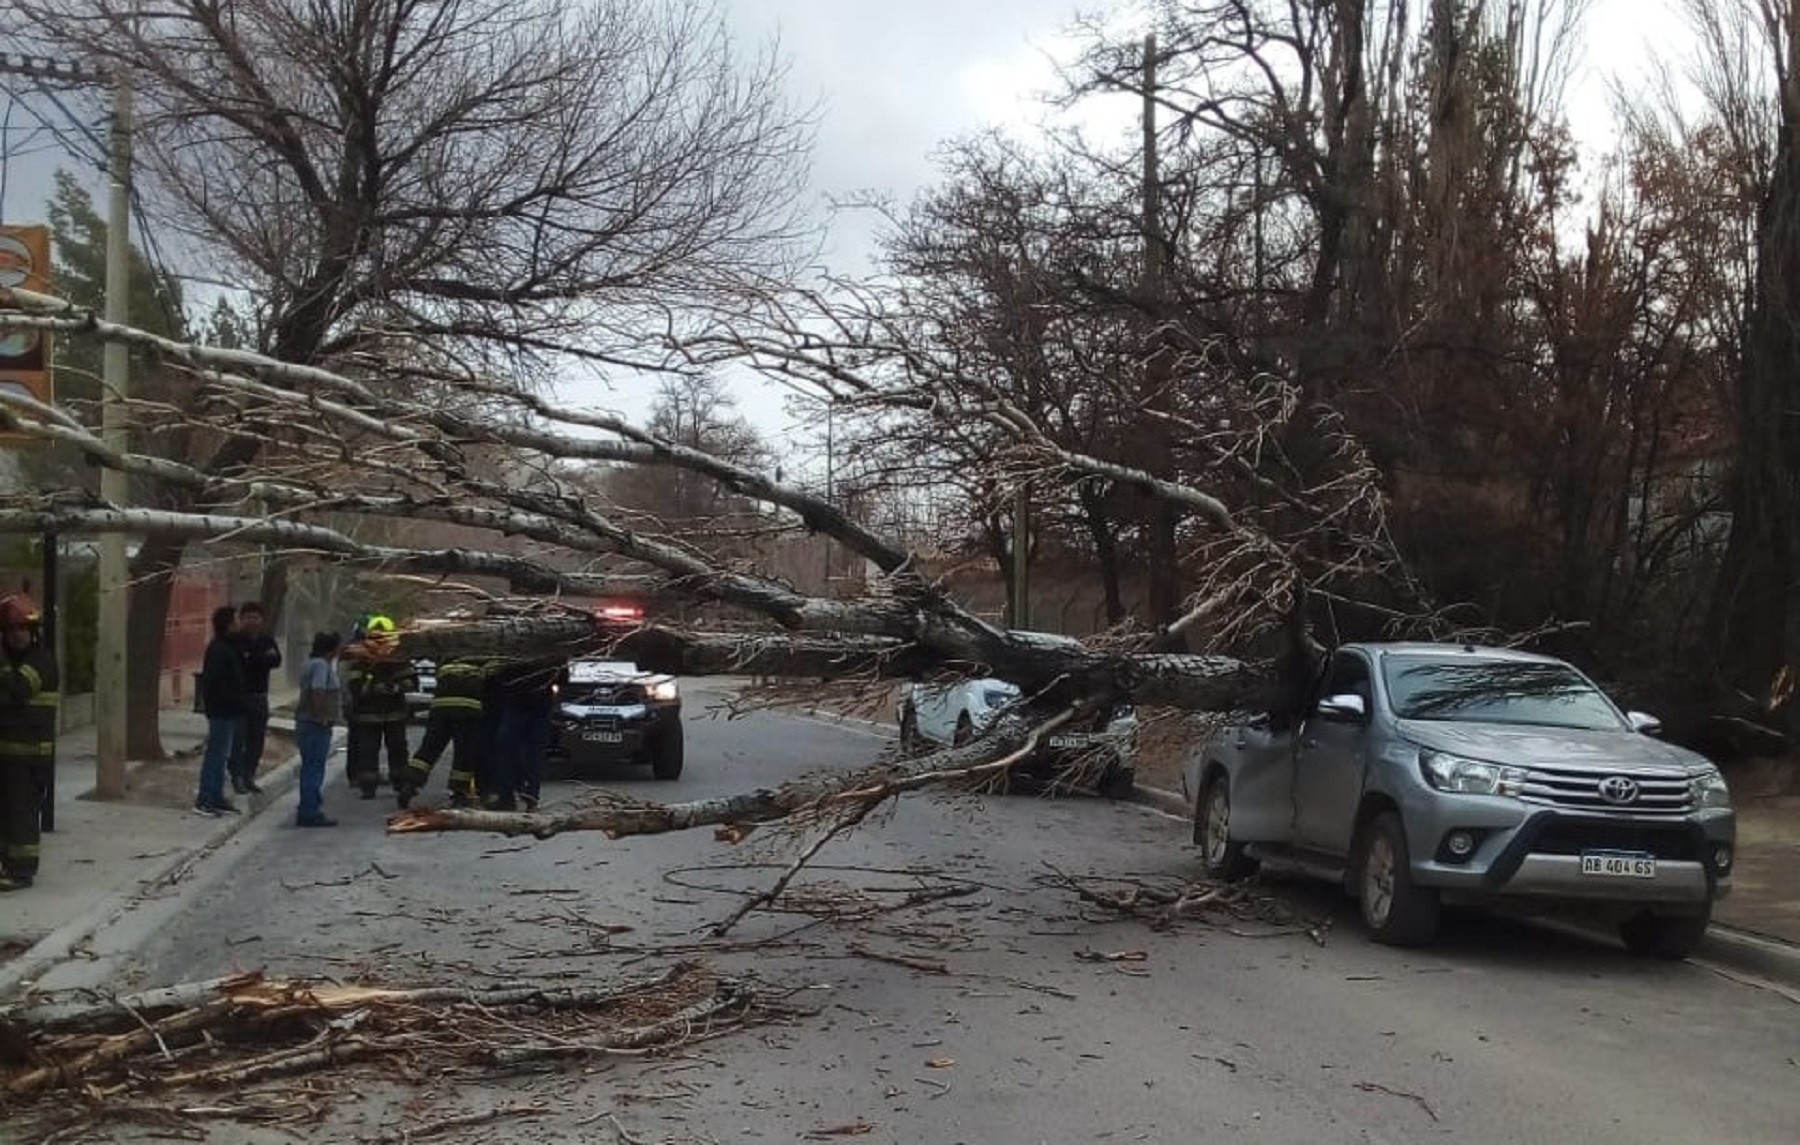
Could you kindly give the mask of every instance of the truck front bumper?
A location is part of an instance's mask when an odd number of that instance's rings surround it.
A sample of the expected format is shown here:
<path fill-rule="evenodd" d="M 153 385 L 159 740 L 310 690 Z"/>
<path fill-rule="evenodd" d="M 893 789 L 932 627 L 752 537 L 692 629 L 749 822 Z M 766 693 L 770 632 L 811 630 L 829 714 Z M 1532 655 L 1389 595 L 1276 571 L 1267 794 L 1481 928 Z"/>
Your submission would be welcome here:
<path fill-rule="evenodd" d="M 1501 826 L 1490 814 L 1471 824 L 1449 814 L 1427 827 L 1425 837 L 1414 840 L 1413 872 L 1416 882 L 1470 899 L 1520 897 L 1698 905 L 1728 894 L 1735 849 L 1735 818 L 1728 809 L 1709 809 L 1678 818 L 1579 814 L 1549 809 L 1524 808 L 1518 823 Z M 1476 839 L 1472 853 L 1460 858 L 1453 853 L 1452 836 L 1462 830 Z"/>

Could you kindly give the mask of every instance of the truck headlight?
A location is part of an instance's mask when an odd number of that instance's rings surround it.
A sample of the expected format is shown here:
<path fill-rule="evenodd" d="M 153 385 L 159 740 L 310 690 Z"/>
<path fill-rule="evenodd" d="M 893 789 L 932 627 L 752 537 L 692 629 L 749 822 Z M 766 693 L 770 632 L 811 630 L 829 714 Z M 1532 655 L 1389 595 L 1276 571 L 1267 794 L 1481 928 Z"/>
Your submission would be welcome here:
<path fill-rule="evenodd" d="M 649 695 L 652 700 L 661 701 L 674 701 L 678 696 L 678 681 L 670 680 L 652 684 L 649 688 Z"/>
<path fill-rule="evenodd" d="M 1730 796 L 1727 784 L 1721 772 L 1715 768 L 1690 778 L 1690 785 L 1694 802 L 1698 808 L 1728 808 L 1731 804 Z"/>
<path fill-rule="evenodd" d="M 1522 791 L 1526 774 L 1523 769 L 1470 759 L 1427 749 L 1420 752 L 1420 766 L 1428 783 L 1439 790 L 1458 793 L 1509 796 L 1518 796 Z"/>

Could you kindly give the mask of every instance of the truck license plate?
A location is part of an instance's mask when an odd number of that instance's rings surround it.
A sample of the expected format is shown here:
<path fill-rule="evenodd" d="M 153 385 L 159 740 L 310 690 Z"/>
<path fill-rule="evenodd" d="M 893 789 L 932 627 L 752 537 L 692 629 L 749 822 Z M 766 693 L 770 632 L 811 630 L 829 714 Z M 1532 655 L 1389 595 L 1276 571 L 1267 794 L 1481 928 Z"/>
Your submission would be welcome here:
<path fill-rule="evenodd" d="M 623 739 L 623 733 L 619 731 L 613 731 L 597 729 L 587 729 L 582 732 L 582 739 L 587 742 L 608 743 L 621 743 Z"/>
<path fill-rule="evenodd" d="M 1597 852 L 1586 852 L 1581 855 L 1581 873 L 1585 876 L 1644 878 L 1655 878 L 1656 860 L 1652 857 L 1643 855 Z"/>

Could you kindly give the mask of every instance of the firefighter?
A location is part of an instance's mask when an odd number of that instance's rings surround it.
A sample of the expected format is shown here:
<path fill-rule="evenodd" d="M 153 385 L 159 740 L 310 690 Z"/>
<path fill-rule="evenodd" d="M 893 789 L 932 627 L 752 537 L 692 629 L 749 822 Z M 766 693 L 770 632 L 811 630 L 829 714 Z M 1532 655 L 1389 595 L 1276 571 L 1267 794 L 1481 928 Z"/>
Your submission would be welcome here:
<path fill-rule="evenodd" d="M 0 757 L 0 891 L 20 890 L 31 886 L 38 870 L 40 848 L 41 770 L 53 762 L 60 685 L 54 657 L 41 641 L 38 609 L 29 597 L 19 592 L 0 599 Z"/>
<path fill-rule="evenodd" d="M 403 810 L 427 784 L 431 771 L 447 746 L 454 752 L 449 779 L 450 806 L 463 808 L 475 806 L 477 777 L 484 767 L 483 695 L 491 669 L 490 661 L 462 657 L 441 663 L 422 741 L 409 763 L 404 782 L 395 787 L 398 804 Z"/>
<path fill-rule="evenodd" d="M 370 616 L 361 626 L 362 640 L 345 649 L 345 685 L 349 699 L 349 733 L 346 758 L 349 785 L 360 788 L 363 799 L 373 799 L 381 780 L 381 753 L 386 745 L 388 782 L 398 787 L 405 782 L 408 754 L 407 733 L 407 693 L 417 688 L 417 675 L 410 663 L 397 657 L 398 635 L 393 620 L 383 615 Z"/>

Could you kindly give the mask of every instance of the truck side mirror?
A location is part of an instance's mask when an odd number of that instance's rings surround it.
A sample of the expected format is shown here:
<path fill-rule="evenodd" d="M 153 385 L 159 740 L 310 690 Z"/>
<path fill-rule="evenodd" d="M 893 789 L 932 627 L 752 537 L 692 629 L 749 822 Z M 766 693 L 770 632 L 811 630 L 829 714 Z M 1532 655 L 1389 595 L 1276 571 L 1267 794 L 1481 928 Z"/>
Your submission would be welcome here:
<path fill-rule="evenodd" d="M 1361 696 L 1351 693 L 1327 696 L 1319 702 L 1316 711 L 1321 718 L 1343 722 L 1359 722 L 1367 716 L 1366 704 Z"/>
<path fill-rule="evenodd" d="M 1626 717 L 1630 725 L 1635 731 L 1647 735 L 1658 735 L 1662 730 L 1661 721 L 1655 716 L 1639 711 L 1631 711 L 1626 713 Z"/>

